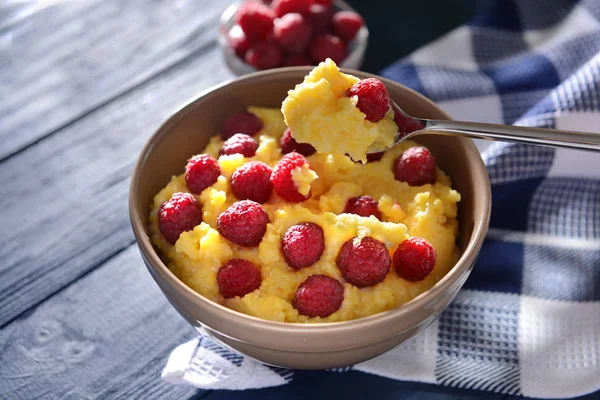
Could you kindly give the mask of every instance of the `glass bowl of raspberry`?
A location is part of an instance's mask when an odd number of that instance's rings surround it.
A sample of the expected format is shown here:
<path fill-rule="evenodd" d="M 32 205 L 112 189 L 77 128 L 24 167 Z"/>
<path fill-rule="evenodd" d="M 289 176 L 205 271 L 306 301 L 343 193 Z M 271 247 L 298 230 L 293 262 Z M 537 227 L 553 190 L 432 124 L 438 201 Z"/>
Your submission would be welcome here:
<path fill-rule="evenodd" d="M 352 7 L 342 0 L 241 0 L 233 3 L 223 12 L 220 22 L 218 42 L 226 64 L 233 73 L 238 76 L 258 71 L 282 67 L 316 65 L 327 58 L 334 60 L 340 67 L 350 69 L 361 69 L 368 43 L 369 31 L 363 19 Z"/>

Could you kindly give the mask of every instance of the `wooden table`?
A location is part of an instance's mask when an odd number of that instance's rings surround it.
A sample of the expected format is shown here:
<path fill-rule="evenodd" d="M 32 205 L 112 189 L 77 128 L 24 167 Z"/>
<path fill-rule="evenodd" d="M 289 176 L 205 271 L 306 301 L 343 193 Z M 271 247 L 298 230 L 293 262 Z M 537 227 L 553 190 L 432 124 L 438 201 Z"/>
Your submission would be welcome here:
<path fill-rule="evenodd" d="M 185 398 L 229 398 L 233 393 L 203 391 L 167 384 L 159 378 L 170 350 L 193 337 L 195 332 L 169 305 L 143 266 L 130 229 L 127 206 L 128 185 L 133 163 L 146 139 L 178 105 L 206 88 L 233 77 L 223 63 L 215 40 L 219 16 L 228 2 L 213 0 L 80 0 L 36 9 L 24 2 L 0 7 L 0 399 Z M 383 13 L 387 0 L 352 1 L 364 15 L 372 31 L 372 42 L 364 69 L 372 73 L 463 21 L 482 4 L 468 1 L 446 5 L 445 0 L 397 3 Z M 426 385 L 406 384 L 356 373 L 347 375 L 305 372 L 288 388 L 234 393 L 237 398 L 271 396 L 302 397 L 323 381 L 334 383 L 344 379 L 347 393 L 369 393 L 377 384 L 379 398 L 401 397 L 406 393 L 432 393 L 439 389 Z M 433 15 L 425 25 L 413 16 L 424 15 L 435 6 L 449 9 Z M 457 398 L 446 392 L 439 399 Z"/>

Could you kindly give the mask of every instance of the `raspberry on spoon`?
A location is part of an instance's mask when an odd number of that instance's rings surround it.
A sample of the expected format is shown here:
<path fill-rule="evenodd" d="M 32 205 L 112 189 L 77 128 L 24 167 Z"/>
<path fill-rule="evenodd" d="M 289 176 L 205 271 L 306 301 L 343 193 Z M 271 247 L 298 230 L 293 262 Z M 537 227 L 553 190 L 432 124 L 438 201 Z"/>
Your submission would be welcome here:
<path fill-rule="evenodd" d="M 385 86 L 380 80 L 373 78 L 369 78 L 367 79 L 363 79 L 354 84 L 346 93 L 347 97 L 357 96 L 358 98 L 357 107 L 366 115 L 366 119 L 372 122 L 377 122 L 384 118 L 390 107 L 390 102 L 389 95 Z"/>

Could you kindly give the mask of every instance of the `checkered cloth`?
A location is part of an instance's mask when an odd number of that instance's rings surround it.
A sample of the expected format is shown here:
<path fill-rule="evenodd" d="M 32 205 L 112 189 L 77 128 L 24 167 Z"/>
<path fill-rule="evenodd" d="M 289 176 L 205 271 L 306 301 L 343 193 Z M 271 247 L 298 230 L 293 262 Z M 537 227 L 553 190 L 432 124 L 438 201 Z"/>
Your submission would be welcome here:
<path fill-rule="evenodd" d="M 403 345 L 373 360 L 337 371 L 356 370 L 392 378 L 536 397 L 565 398 L 600 390 L 600 154 L 498 142 L 479 143 L 492 182 L 493 206 L 490 230 L 476 266 L 464 287 L 450 306 L 432 326 Z M 382 75 L 402 83 L 431 98 L 456 119 L 600 132 L 600 1 L 505 0 L 497 2 L 493 9 L 384 70 Z M 201 336 L 173 351 L 162 377 L 171 382 L 217 389 L 241 389 L 280 385 L 294 379 L 294 372 L 265 366 L 230 352 Z"/>

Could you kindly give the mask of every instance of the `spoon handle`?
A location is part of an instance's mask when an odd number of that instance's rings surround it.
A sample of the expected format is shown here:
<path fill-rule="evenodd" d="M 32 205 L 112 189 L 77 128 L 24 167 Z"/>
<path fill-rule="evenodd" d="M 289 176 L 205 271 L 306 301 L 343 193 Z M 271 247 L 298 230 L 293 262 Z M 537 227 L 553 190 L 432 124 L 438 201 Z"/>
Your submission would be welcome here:
<path fill-rule="evenodd" d="M 597 151 L 600 151 L 600 133 L 569 131 L 516 126 L 495 124 L 467 122 L 438 120 L 422 120 L 425 125 L 423 131 L 427 131 L 438 134 L 457 134 L 467 136 L 473 138 L 514 142 L 532 144 L 544 146 L 559 147 Z"/>

